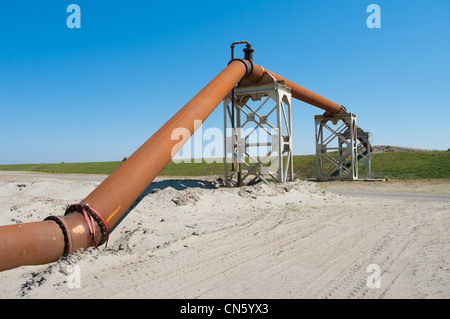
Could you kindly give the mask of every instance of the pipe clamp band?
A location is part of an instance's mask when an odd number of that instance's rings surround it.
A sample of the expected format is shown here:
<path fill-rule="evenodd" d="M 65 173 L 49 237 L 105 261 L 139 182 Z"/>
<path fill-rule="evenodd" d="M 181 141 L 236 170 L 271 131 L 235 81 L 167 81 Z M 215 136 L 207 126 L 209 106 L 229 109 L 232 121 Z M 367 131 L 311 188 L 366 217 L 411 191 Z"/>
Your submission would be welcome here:
<path fill-rule="evenodd" d="M 98 246 L 108 242 L 110 230 L 108 225 L 102 215 L 87 203 L 79 203 L 77 204 L 73 204 L 68 207 L 65 213 L 65 215 L 69 214 L 73 212 L 77 212 L 83 214 L 85 212 L 92 218 L 96 221 L 99 226 L 101 230 L 101 234 L 99 242 L 94 244 Z M 86 220 L 89 225 L 89 220 Z M 95 238 L 95 234 L 94 235 Z"/>
<path fill-rule="evenodd" d="M 234 61 L 238 61 L 243 63 L 244 64 L 246 68 L 246 72 L 244 76 L 244 78 L 249 76 L 252 73 L 253 69 L 253 63 L 250 61 L 246 59 L 233 59 L 227 64 L 229 64 Z"/>
<path fill-rule="evenodd" d="M 63 256 L 64 257 L 68 256 L 72 251 L 72 241 L 71 237 L 69 233 L 69 229 L 65 222 L 61 217 L 55 216 L 50 216 L 46 218 L 45 217 L 44 221 L 49 220 L 51 220 L 57 223 L 60 227 L 63 233 L 64 237 L 65 245 L 64 249 Z"/>

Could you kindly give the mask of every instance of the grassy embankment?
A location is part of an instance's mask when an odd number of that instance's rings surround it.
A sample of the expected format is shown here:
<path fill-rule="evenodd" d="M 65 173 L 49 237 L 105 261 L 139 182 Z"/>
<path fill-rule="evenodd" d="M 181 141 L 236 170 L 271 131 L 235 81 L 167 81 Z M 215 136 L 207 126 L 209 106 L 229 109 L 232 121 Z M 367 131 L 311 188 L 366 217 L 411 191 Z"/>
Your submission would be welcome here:
<path fill-rule="evenodd" d="M 416 179 L 445 179 L 450 178 L 450 151 L 424 151 L 422 152 L 390 152 L 375 154 L 372 155 L 372 178 Z M 109 174 L 115 170 L 122 162 L 119 161 L 115 162 L 75 163 L 39 164 L 0 165 L 0 170 L 9 171 L 27 171 L 51 173 L 96 174 Z M 224 167 L 222 163 L 178 163 L 170 162 L 159 175 L 164 176 L 196 176 L 219 175 L 224 174 Z M 294 156 L 294 173 L 302 178 L 315 178 L 315 155 L 303 155 L 301 156 Z M 360 172 L 360 178 L 364 178 L 365 174 Z"/>

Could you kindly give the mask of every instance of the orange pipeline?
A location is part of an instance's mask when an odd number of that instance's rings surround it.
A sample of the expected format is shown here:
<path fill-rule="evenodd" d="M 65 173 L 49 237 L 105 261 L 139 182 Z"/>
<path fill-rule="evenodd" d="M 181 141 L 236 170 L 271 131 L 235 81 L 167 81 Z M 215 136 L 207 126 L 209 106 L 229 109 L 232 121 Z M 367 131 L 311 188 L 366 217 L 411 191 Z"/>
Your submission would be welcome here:
<path fill-rule="evenodd" d="M 295 83 L 282 77 L 277 74 L 270 71 L 258 65 L 253 64 L 253 68 L 251 73 L 248 77 L 249 80 L 253 82 L 258 82 L 262 78 L 264 71 L 268 72 L 271 75 L 278 81 L 285 81 L 286 86 L 290 87 L 292 96 L 293 97 L 304 102 L 322 109 L 330 113 L 335 114 L 342 110 L 345 112 L 347 111 L 340 105 L 325 98 Z M 361 139 L 359 139 L 366 149 L 367 149 L 367 145 L 365 141 Z M 373 145 L 370 145 L 370 150 L 374 151 Z"/>
<path fill-rule="evenodd" d="M 105 243 L 111 229 L 115 227 L 130 207 L 188 139 L 180 141 L 179 136 L 172 136 L 177 128 L 187 129 L 191 135 L 196 131 L 198 123 L 203 123 L 212 112 L 243 77 L 255 82 L 262 78 L 264 69 L 248 60 L 242 60 L 232 60 L 224 70 L 218 75 L 193 98 L 89 195 L 77 205 L 70 206 L 63 217 L 51 216 L 40 222 L 4 226 L 0 226 L 0 271 L 24 265 L 32 265 L 50 263 L 79 249 L 86 249 L 91 246 Z M 290 88 L 293 97 L 332 113 L 338 113 L 342 107 L 272 72 L 265 70 L 278 80 L 284 80 Z"/>
<path fill-rule="evenodd" d="M 291 88 L 291 93 L 293 98 L 297 99 L 317 107 L 334 114 L 339 112 L 341 110 L 342 106 L 335 103 L 301 86 L 278 75 L 258 65 L 253 64 L 253 68 L 251 73 L 248 78 L 251 82 L 258 82 L 262 78 L 264 71 L 268 72 L 270 74 L 278 81 L 284 80 L 287 86 Z"/>
<path fill-rule="evenodd" d="M 82 248 L 86 249 L 96 243 L 102 243 L 106 241 L 104 229 L 112 229 L 130 207 L 171 159 L 172 155 L 176 153 L 187 140 L 180 142 L 179 136 L 173 139 L 172 134 L 176 128 L 186 128 L 192 135 L 198 127 L 194 126 L 204 121 L 231 90 L 248 72 L 248 64 L 237 61 L 233 61 L 206 86 L 105 180 L 90 194 L 82 201 L 80 207 L 89 208 L 101 214 L 101 219 L 95 218 L 91 224 L 84 216 L 81 211 L 71 211 L 63 217 L 52 217 L 40 222 L 13 225 L 0 227 L 0 271 L 6 270 L 23 265 L 30 265 L 43 264 L 57 261 L 61 257 Z M 106 221 L 107 225 L 102 225 L 102 220 Z M 95 231 L 89 230 L 92 225 Z"/>

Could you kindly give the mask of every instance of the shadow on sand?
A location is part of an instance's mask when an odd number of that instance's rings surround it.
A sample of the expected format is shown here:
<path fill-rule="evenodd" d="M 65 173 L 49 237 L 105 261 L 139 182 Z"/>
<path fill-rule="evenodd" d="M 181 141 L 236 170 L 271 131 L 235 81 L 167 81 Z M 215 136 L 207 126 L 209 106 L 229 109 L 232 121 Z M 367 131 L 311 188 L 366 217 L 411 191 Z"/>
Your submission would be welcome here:
<path fill-rule="evenodd" d="M 152 182 L 131 206 L 127 211 L 121 218 L 114 226 L 111 230 L 111 233 L 115 229 L 130 212 L 148 195 L 163 189 L 170 187 L 178 191 L 195 188 L 206 189 L 216 189 L 224 186 L 223 182 L 224 181 L 220 178 L 214 181 L 195 179 L 169 179 L 160 181 Z"/>

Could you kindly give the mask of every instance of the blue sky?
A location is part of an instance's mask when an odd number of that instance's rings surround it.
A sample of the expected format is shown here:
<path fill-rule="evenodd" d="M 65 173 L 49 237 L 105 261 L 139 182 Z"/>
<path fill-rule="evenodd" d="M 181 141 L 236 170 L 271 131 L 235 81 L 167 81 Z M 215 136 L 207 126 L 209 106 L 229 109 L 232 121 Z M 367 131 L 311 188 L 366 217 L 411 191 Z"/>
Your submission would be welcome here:
<path fill-rule="evenodd" d="M 413 1 L 352 0 L 254 1 L 123 1 L 82 0 L 60 1 L 23 1 L 1 0 L 0 8 L 0 164 L 114 161 L 130 155 L 227 65 L 230 58 L 230 43 L 248 39 L 255 49 L 254 58 L 256 63 L 344 106 L 350 111 L 357 114 L 359 126 L 373 134 L 373 144 L 394 145 L 445 150 L 450 147 L 450 0 Z M 293 99 L 294 154 L 314 154 L 314 116 L 323 113 L 319 109 Z M 68 29 L 66 7 L 73 2 L 81 7 L 81 29 Z M 381 29 L 368 29 L 366 7 L 373 2 L 381 7 Z M 223 126 L 223 112 L 220 106 L 204 124 L 204 129 Z"/>

